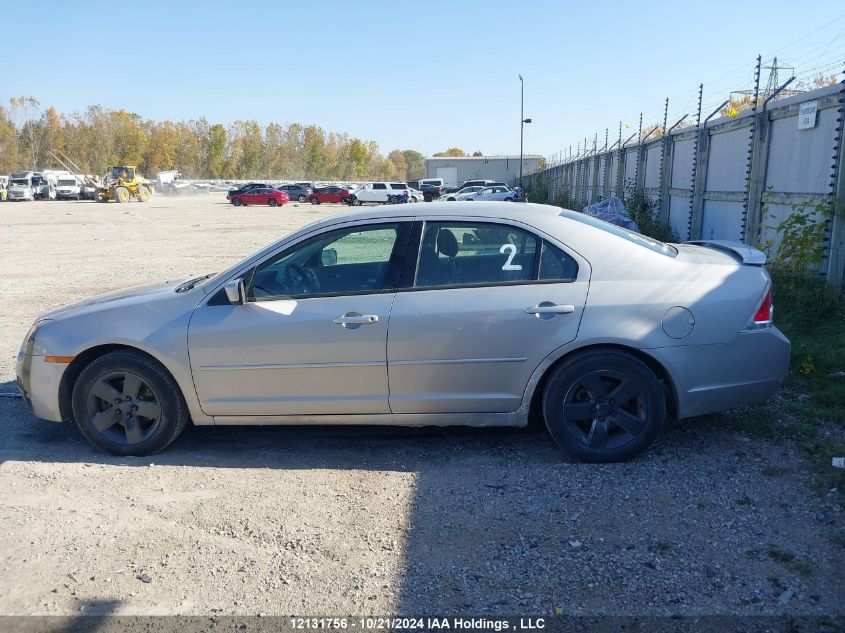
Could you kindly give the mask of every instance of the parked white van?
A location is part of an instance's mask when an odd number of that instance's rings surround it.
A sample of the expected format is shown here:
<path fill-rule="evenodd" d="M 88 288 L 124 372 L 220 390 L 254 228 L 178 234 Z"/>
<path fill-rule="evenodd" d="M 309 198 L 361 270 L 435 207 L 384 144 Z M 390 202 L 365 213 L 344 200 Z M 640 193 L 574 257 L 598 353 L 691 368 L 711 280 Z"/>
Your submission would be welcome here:
<path fill-rule="evenodd" d="M 71 175 L 62 175 L 57 179 L 56 190 L 56 197 L 64 199 L 80 199 L 82 191 L 82 179 Z"/>
<path fill-rule="evenodd" d="M 49 200 L 53 200 L 57 198 L 56 189 L 56 177 L 54 171 L 44 171 L 42 172 L 34 172 L 32 179 L 33 190 L 35 199 Z"/>
<path fill-rule="evenodd" d="M 10 180 L 8 190 L 8 200 L 34 200 L 36 193 L 33 181 L 35 174 L 31 171 L 19 171 L 10 174 Z"/>
<path fill-rule="evenodd" d="M 388 202 L 388 196 L 393 195 L 408 195 L 410 198 L 410 190 L 407 183 L 397 182 L 375 182 L 365 184 L 350 194 L 351 203 L 358 206 L 362 203 L 367 202 L 381 203 L 384 204 Z"/>

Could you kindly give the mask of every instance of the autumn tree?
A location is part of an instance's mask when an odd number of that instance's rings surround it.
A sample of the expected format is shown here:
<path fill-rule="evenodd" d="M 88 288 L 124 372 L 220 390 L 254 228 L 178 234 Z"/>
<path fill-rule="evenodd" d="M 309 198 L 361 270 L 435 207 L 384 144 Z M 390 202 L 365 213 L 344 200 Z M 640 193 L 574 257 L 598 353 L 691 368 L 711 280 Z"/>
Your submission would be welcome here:
<path fill-rule="evenodd" d="M 226 131 L 223 125 L 218 123 L 211 126 L 209 134 L 209 139 L 205 159 L 205 169 L 203 175 L 212 178 L 222 178 L 227 140 Z"/>
<path fill-rule="evenodd" d="M 5 173 L 9 173 L 15 170 L 19 167 L 18 160 L 18 146 L 15 127 L 6 108 L 0 105 L 0 172 Z"/>
<path fill-rule="evenodd" d="M 434 157 L 463 157 L 467 155 L 462 149 L 456 147 L 452 147 L 444 151 L 433 154 Z"/>
<path fill-rule="evenodd" d="M 425 159 L 424 155 L 417 151 L 409 149 L 403 152 L 406 164 L 406 180 L 418 180 L 425 177 Z"/>
<path fill-rule="evenodd" d="M 390 164 L 391 164 L 393 173 L 391 179 L 395 179 L 408 180 L 407 173 L 407 163 L 403 152 L 399 150 L 393 150 L 388 154 L 387 159 Z"/>
<path fill-rule="evenodd" d="M 92 105 L 82 113 L 63 114 L 51 106 L 42 111 L 38 100 L 31 97 L 11 98 L 8 108 L 0 106 L 0 171 L 10 172 L 18 169 L 61 168 L 49 153 L 52 148 L 62 151 L 85 173 L 103 175 L 112 165 L 137 164 L 142 173 L 152 178 L 159 171 L 177 169 L 190 178 L 246 179 L 250 178 L 334 180 L 403 180 L 419 178 L 424 174 L 424 156 L 415 150 L 396 150 L 384 157 L 375 142 L 326 131 L 315 125 L 270 123 L 262 128 L 256 121 L 245 120 L 212 124 L 203 118 L 177 122 L 145 120 L 135 113 Z"/>

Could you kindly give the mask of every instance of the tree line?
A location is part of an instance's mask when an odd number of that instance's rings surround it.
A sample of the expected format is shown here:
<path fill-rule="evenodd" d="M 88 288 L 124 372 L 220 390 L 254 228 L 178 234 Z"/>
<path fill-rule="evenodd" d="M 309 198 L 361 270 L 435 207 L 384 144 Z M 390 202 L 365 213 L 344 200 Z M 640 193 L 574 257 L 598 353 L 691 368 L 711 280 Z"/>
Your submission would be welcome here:
<path fill-rule="evenodd" d="M 64 114 L 52 107 L 42 108 L 38 100 L 32 97 L 11 98 L 7 106 L 0 104 L 0 175 L 21 169 L 62 168 L 50 155 L 51 148 L 61 150 L 86 173 L 102 176 L 111 166 L 123 164 L 137 165 L 144 176 L 153 177 L 160 171 L 177 169 L 187 178 L 231 179 L 386 180 L 414 180 L 425 176 L 425 156 L 414 150 L 395 150 L 383 156 L 376 142 L 324 130 L 316 125 L 270 123 L 263 127 L 253 120 L 235 121 L 227 125 L 210 122 L 204 118 L 176 122 L 147 119 L 129 111 L 90 106 L 82 113 Z"/>

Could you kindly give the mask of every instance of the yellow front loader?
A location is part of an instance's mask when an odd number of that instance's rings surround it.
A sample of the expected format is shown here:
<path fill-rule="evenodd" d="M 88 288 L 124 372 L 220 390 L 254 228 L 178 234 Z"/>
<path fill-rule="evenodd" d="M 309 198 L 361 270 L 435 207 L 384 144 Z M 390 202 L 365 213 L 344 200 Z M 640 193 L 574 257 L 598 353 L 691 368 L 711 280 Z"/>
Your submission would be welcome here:
<path fill-rule="evenodd" d="M 136 166 L 114 166 L 110 171 L 101 181 L 87 176 L 75 176 L 81 185 L 86 188 L 95 188 L 95 199 L 100 202 L 106 202 L 113 200 L 123 203 L 133 198 L 145 203 L 154 192 L 153 186 L 142 176 L 138 175 Z M 49 155 L 71 173 L 79 173 L 83 170 L 59 149 L 52 148 Z"/>
<path fill-rule="evenodd" d="M 97 189 L 96 199 L 101 202 L 106 202 L 113 200 L 122 203 L 134 198 L 145 203 L 154 192 L 152 185 L 144 178 L 138 174 L 135 166 L 115 166 L 104 179 L 102 186 Z"/>

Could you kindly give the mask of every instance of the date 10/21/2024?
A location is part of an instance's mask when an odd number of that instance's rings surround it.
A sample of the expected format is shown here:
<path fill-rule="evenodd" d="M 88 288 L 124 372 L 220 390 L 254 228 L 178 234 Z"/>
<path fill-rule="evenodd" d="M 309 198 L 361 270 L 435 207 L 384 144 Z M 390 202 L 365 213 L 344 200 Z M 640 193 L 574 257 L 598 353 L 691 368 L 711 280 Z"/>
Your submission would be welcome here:
<path fill-rule="evenodd" d="M 545 629 L 545 618 L 518 618 L 511 620 L 500 618 L 466 617 L 438 617 L 434 616 L 418 617 L 383 617 L 371 616 L 358 618 L 336 617 L 291 617 L 289 626 L 294 630 L 354 630 L 367 631 L 390 630 L 446 630 L 469 631 L 524 631 Z"/>

